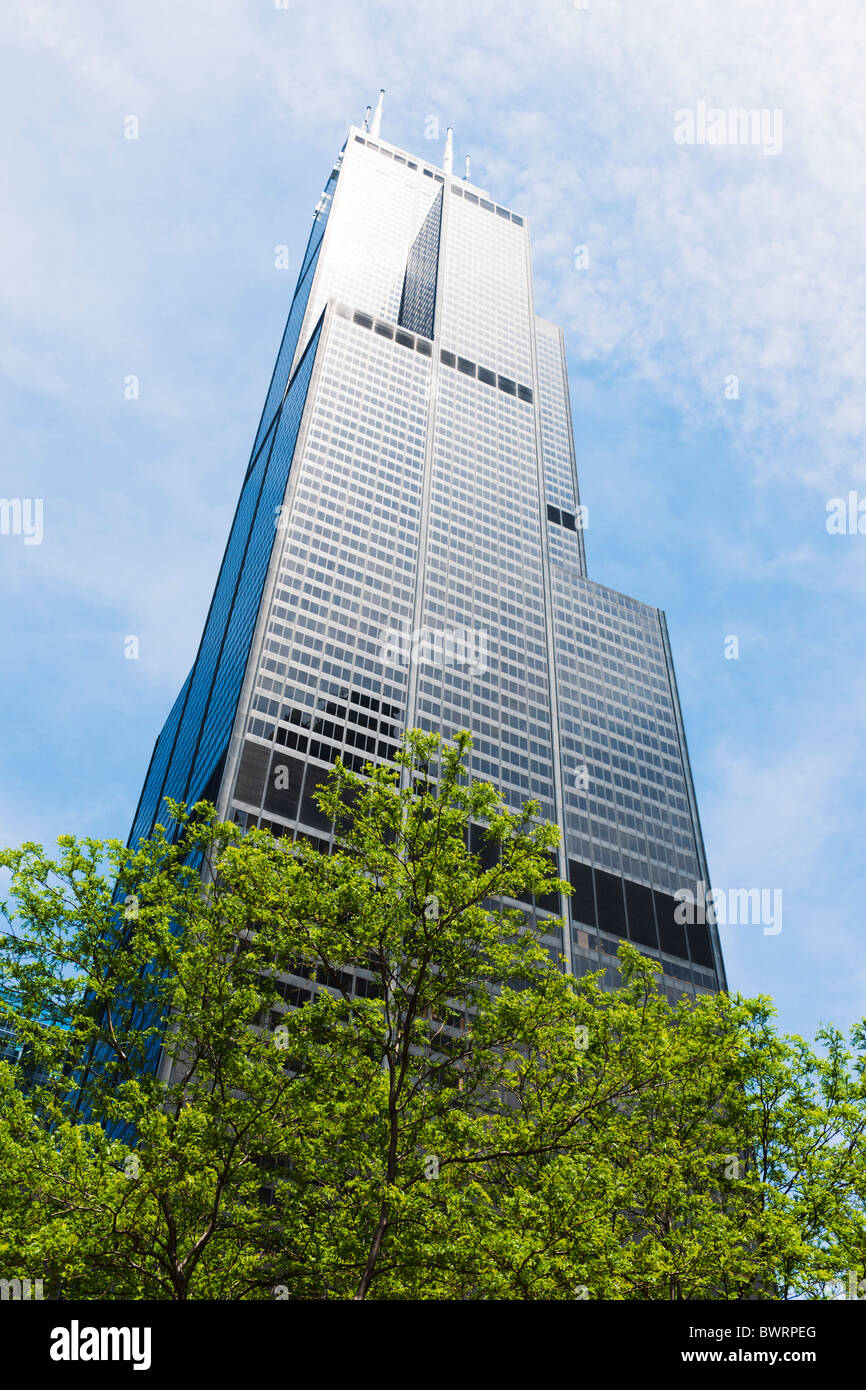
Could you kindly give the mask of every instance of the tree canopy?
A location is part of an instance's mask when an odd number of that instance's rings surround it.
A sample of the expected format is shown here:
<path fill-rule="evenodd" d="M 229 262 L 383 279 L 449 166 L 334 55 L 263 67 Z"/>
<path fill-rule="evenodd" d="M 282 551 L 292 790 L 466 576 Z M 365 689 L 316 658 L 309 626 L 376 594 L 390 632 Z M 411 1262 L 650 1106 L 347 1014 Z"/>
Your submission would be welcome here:
<path fill-rule="evenodd" d="M 7 1278 L 39 1278 L 56 1294 L 87 1299 L 716 1299 L 825 1297 L 865 1270 L 865 1031 L 823 1030 L 815 1045 L 777 1034 L 771 1000 L 709 995 L 672 1007 L 659 987 L 658 964 L 621 944 L 622 988 L 605 993 L 596 974 L 573 979 L 518 902 L 568 889 L 551 864 L 559 832 L 539 821 L 534 803 L 510 812 L 497 790 L 467 775 L 468 734 L 447 745 L 417 731 L 407 736 L 396 766 L 355 774 L 338 763 L 318 797 L 338 836 L 334 851 L 217 821 L 213 806 L 171 806 L 172 824 L 136 846 L 63 836 L 53 858 L 35 843 L 0 853 L 10 878 L 0 959 L 0 1008 L 32 1066 L 0 1065 L 0 1267 Z M 482 853 L 468 829 L 482 827 Z"/>

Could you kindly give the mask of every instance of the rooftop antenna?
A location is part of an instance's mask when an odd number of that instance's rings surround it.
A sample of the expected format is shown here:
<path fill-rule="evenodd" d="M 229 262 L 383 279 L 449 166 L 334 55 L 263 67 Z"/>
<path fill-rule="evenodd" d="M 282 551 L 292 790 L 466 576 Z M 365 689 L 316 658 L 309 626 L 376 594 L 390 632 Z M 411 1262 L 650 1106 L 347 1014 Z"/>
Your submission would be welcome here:
<path fill-rule="evenodd" d="M 443 159 L 443 170 L 445 174 L 451 175 L 453 170 L 453 131 L 451 127 L 448 127 L 446 133 L 445 149 Z"/>
<path fill-rule="evenodd" d="M 363 122 L 362 129 L 364 132 L 368 132 L 371 109 L 370 105 L 367 105 Z"/>
<path fill-rule="evenodd" d="M 378 138 L 380 133 L 381 124 L 385 91 L 382 88 L 379 93 L 378 99 L 369 132 L 373 138 Z"/>
<path fill-rule="evenodd" d="M 465 166 L 464 181 L 470 182 L 470 155 L 467 154 L 465 157 Z"/>

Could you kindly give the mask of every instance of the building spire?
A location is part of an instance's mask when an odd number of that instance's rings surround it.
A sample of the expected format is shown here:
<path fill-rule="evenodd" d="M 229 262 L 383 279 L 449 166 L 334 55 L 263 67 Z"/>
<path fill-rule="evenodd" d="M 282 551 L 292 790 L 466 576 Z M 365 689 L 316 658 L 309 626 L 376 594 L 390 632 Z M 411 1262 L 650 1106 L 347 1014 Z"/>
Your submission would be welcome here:
<path fill-rule="evenodd" d="M 362 131 L 368 132 L 371 110 L 370 105 L 367 105 L 364 118 L 362 125 Z"/>
<path fill-rule="evenodd" d="M 465 167 L 464 180 L 468 182 L 470 181 L 470 156 L 468 153 L 465 157 Z"/>
<path fill-rule="evenodd" d="M 448 127 L 446 133 L 445 149 L 443 159 L 443 170 L 446 174 L 451 175 L 453 170 L 453 129 Z"/>
<path fill-rule="evenodd" d="M 378 138 L 380 133 L 381 124 L 385 91 L 382 88 L 379 93 L 377 104 L 372 120 L 369 133 L 374 138 Z"/>

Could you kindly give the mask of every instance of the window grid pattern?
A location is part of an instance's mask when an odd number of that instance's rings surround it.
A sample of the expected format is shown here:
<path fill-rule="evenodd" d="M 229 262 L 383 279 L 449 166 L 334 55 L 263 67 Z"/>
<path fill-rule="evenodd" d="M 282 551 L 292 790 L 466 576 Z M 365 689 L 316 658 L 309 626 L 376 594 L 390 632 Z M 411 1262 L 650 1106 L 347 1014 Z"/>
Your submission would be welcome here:
<path fill-rule="evenodd" d="M 404 648 L 393 636 L 409 628 L 415 589 L 431 358 L 417 351 L 412 335 L 380 334 L 353 320 L 347 306 L 336 305 L 331 321 L 303 452 L 293 476 L 292 498 L 284 506 L 282 554 L 260 650 L 255 657 L 258 675 L 246 717 L 246 740 L 275 747 L 273 767 L 287 766 L 282 749 L 292 750 L 320 769 L 310 774 L 319 782 L 323 768 L 340 756 L 353 766 L 392 758 L 404 727 L 408 673 Z M 311 798 L 300 791 L 298 800 L 268 805 L 269 774 L 245 785 L 258 790 L 258 801 L 235 790 L 234 804 L 243 811 L 260 808 L 283 822 L 298 819 L 309 828 L 320 829 Z"/>
<path fill-rule="evenodd" d="M 539 798 L 544 816 L 554 817 L 554 802 L 548 669 L 545 642 L 541 538 L 533 406 L 454 372 L 440 372 L 434 444 L 423 622 L 430 629 L 475 628 L 479 635 L 473 650 L 484 655 L 480 670 L 419 666 L 418 725 L 452 736 L 460 727 L 473 730 L 473 771 L 501 783 L 508 800 L 514 807 L 530 797 Z"/>
<path fill-rule="evenodd" d="M 441 346 L 516 381 L 533 386 L 529 274 L 525 229 L 504 218 L 488 215 L 464 199 L 450 198 L 447 207 L 447 229 L 440 272 L 442 289 Z"/>
<path fill-rule="evenodd" d="M 312 330 L 328 299 L 339 299 L 367 313 L 397 323 L 409 251 L 441 189 L 438 183 L 406 165 L 381 158 L 377 152 L 352 138 L 345 148 L 334 205 L 340 213 L 324 240 L 301 341 Z"/>
<path fill-rule="evenodd" d="M 566 814 L 566 842 L 569 853 L 634 880 L 668 892 L 699 877 L 699 855 L 690 810 L 661 633 L 657 611 L 556 566 L 553 570 L 554 621 Z"/>

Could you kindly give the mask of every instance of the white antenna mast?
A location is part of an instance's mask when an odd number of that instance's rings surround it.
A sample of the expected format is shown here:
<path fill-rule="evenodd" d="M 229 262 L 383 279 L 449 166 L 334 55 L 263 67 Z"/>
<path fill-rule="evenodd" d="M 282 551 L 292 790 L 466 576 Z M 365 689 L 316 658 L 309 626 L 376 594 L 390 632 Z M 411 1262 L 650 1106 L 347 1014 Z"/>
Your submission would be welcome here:
<path fill-rule="evenodd" d="M 379 93 L 377 104 L 372 120 L 369 133 L 374 138 L 378 138 L 380 134 L 383 106 L 385 92 L 382 88 Z"/>
<path fill-rule="evenodd" d="M 448 127 L 446 133 L 445 149 L 443 159 L 443 169 L 446 175 L 451 175 L 453 171 L 453 131 L 451 127 Z"/>

